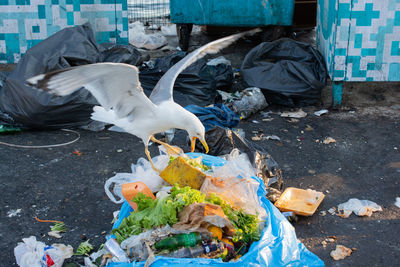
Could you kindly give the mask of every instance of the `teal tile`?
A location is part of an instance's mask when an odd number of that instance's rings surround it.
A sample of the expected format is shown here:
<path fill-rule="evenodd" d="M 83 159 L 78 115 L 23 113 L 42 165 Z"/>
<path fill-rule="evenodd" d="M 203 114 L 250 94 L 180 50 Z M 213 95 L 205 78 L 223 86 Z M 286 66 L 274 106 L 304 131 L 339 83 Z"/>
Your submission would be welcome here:
<path fill-rule="evenodd" d="M 389 81 L 400 81 L 400 63 L 391 63 L 389 67 L 388 80 Z"/>
<path fill-rule="evenodd" d="M 377 52 L 378 51 L 374 48 L 364 48 L 362 49 L 361 50 L 361 56 L 376 56 Z"/>
<path fill-rule="evenodd" d="M 38 18 L 41 19 L 45 19 L 45 5 L 38 5 Z"/>
<path fill-rule="evenodd" d="M 40 26 L 36 25 L 37 26 L 32 26 L 32 32 L 35 33 L 39 33 L 40 31 Z"/>
<path fill-rule="evenodd" d="M 367 63 L 367 70 L 375 70 L 375 63 Z"/>
<path fill-rule="evenodd" d="M 73 12 L 67 12 L 67 25 L 74 25 L 74 16 Z"/>
<path fill-rule="evenodd" d="M 8 5 L 9 3 L 9 1 L 7 0 L 0 0 L 0 5 Z"/>
<path fill-rule="evenodd" d="M 354 48 L 362 48 L 362 40 L 363 34 L 355 34 L 354 44 Z"/>
<path fill-rule="evenodd" d="M 16 0 L 16 5 L 30 5 L 30 0 Z"/>
<path fill-rule="evenodd" d="M 391 56 L 400 56 L 400 41 L 392 41 L 391 48 Z"/>

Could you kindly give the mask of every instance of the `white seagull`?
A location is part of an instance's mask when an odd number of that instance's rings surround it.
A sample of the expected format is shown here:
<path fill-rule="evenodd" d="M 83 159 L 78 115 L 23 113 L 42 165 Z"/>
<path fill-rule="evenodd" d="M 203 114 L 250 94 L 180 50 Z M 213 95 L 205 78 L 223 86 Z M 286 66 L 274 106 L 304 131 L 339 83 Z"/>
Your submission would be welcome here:
<path fill-rule="evenodd" d="M 169 69 L 156 84 L 149 98 L 144 93 L 139 80 L 137 66 L 121 63 L 97 63 L 73 67 L 35 76 L 27 80 L 28 84 L 42 90 L 61 96 L 68 95 L 83 87 L 90 91 L 97 100 L 101 106 L 94 106 L 91 119 L 116 125 L 128 133 L 135 135 L 143 141 L 145 148 L 145 153 L 154 169 L 159 172 L 153 163 L 148 148 L 149 140 L 165 146 L 169 154 L 180 154 L 180 149 L 169 145 L 154 138 L 154 134 L 173 128 L 186 130 L 191 140 L 191 151 L 194 152 L 196 137 L 202 143 L 208 154 L 208 146 L 205 140 L 205 129 L 199 118 L 173 101 L 173 89 L 176 78 L 184 69 L 200 58 L 207 54 L 215 53 L 246 35 L 251 35 L 261 30 L 259 28 L 248 31 L 236 34 L 213 41 L 193 51 Z"/>

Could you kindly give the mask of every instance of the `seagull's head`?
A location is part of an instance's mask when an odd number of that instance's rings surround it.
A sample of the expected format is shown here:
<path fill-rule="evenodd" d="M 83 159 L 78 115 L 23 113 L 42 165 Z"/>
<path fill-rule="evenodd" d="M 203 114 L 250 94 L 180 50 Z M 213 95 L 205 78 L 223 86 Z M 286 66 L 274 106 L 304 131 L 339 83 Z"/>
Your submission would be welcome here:
<path fill-rule="evenodd" d="M 205 140 L 205 128 L 201 122 L 194 114 L 190 113 L 192 115 L 188 118 L 190 118 L 185 127 L 185 129 L 188 133 L 189 137 L 191 141 L 191 152 L 193 152 L 195 148 L 196 140 L 198 138 L 204 147 L 207 153 L 209 152 L 209 148 Z"/>

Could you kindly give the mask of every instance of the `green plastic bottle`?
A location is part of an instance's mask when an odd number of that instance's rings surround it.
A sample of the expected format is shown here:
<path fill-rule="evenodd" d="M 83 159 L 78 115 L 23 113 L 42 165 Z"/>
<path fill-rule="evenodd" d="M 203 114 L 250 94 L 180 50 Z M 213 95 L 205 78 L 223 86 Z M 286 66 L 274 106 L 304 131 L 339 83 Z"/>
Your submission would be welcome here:
<path fill-rule="evenodd" d="M 164 239 L 156 243 L 155 244 L 155 248 L 159 250 L 162 250 L 167 249 L 171 251 L 175 250 L 180 247 L 184 246 L 185 247 L 192 247 L 200 243 L 201 243 L 202 239 L 200 233 L 194 232 L 186 234 L 178 234 Z"/>

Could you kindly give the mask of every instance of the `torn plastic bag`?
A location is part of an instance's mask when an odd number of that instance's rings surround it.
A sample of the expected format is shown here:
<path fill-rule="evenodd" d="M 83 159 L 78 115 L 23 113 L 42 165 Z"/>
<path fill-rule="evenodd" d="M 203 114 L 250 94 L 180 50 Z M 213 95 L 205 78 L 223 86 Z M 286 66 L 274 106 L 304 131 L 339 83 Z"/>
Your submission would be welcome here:
<path fill-rule="evenodd" d="M 246 56 L 242 64 L 241 69 L 242 76 L 244 80 L 249 86 L 261 88 L 268 102 L 278 104 L 294 107 L 304 106 L 314 104 L 320 100 L 321 92 L 322 88 L 326 85 L 326 79 L 327 73 L 323 57 L 320 53 L 309 44 L 295 41 L 287 38 L 283 38 L 273 42 L 265 42 L 260 44 L 251 50 Z"/>
<path fill-rule="evenodd" d="M 224 262 L 220 259 L 196 258 L 173 258 L 157 256 L 151 266 L 203 266 L 294 266 L 324 266 L 324 264 L 317 256 L 312 253 L 301 243 L 297 239 L 294 228 L 285 218 L 274 205 L 265 198 L 266 189 L 261 179 L 253 175 L 252 179 L 255 179 L 259 185 L 257 192 L 258 199 L 260 204 L 267 214 L 267 218 L 263 232 L 260 240 L 256 242 L 252 243 L 247 253 L 234 262 Z M 133 210 L 128 203 L 124 202 L 120 211 L 118 220 L 114 223 L 113 228 L 118 227 L 124 218 L 128 216 Z M 204 165 L 213 166 L 214 162 L 220 166 L 223 159 L 201 153 Z M 125 263 L 111 263 L 106 266 L 110 267 L 124 267 L 145 266 L 144 260 L 139 262 Z M 198 157 L 199 153 L 188 153 L 188 155 Z"/>
<path fill-rule="evenodd" d="M 229 87 L 233 81 L 233 71 L 231 65 L 219 64 L 216 66 L 211 66 L 206 64 L 206 59 L 203 58 L 198 60 L 181 72 L 177 78 L 174 85 L 174 97 L 176 92 L 180 92 L 187 96 L 190 103 L 188 104 L 194 104 L 204 106 L 214 103 L 218 87 L 225 88 Z M 139 78 L 143 88 L 151 91 L 160 79 L 167 71 L 171 67 L 185 56 L 186 54 L 182 52 L 178 52 L 178 53 L 164 57 L 157 58 L 152 64 L 144 64 L 140 69 Z"/>
<path fill-rule="evenodd" d="M 230 154 L 233 149 L 236 148 L 242 153 L 246 153 L 253 166 L 257 171 L 256 175 L 261 178 L 262 178 L 266 186 L 273 186 L 280 190 L 283 184 L 282 173 L 278 165 L 271 155 L 261 147 L 241 136 L 234 131 L 216 126 L 212 129 L 206 132 L 205 138 L 210 149 L 209 154 L 212 155 L 217 156 Z M 200 145 L 196 144 L 197 151 L 204 152 L 204 148 Z"/>
<path fill-rule="evenodd" d="M 235 127 L 239 124 L 240 120 L 239 116 L 237 115 L 231 110 L 226 106 L 220 103 L 218 103 L 213 106 L 207 107 L 202 107 L 195 105 L 190 105 L 185 107 L 185 109 L 196 115 L 200 120 L 204 126 L 206 131 L 216 126 L 231 128 Z"/>
<path fill-rule="evenodd" d="M 90 117 L 93 105 L 97 104 L 96 100 L 87 90 L 81 89 L 70 95 L 61 97 L 37 90 L 25 84 L 27 78 L 44 73 L 75 66 L 99 62 L 105 60 L 119 62 L 131 63 L 140 61 L 140 53 L 129 47 L 122 49 L 122 45 L 107 45 L 101 46 L 96 43 L 92 29 L 89 23 L 85 23 L 84 25 L 66 28 L 56 33 L 28 50 L 12 72 L 7 78 L 4 87 L 0 88 L 0 111 L 10 117 L 17 123 L 33 128 L 60 128 L 85 125 L 91 122 Z"/>

